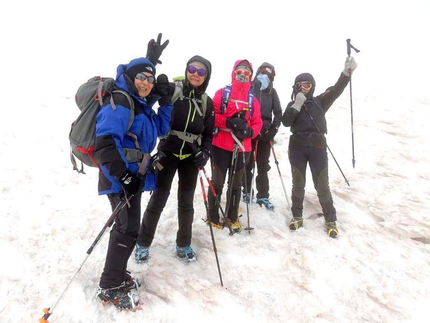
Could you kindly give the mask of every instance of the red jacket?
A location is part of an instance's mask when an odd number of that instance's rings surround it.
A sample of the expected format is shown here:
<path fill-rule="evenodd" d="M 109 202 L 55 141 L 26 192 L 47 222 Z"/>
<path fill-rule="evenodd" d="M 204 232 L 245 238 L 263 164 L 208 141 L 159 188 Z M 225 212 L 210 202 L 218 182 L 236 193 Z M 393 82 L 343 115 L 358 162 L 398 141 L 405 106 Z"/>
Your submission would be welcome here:
<path fill-rule="evenodd" d="M 228 151 L 233 151 L 235 142 L 230 132 L 221 129 L 228 129 L 226 125 L 226 120 L 230 118 L 237 113 L 240 112 L 246 108 L 248 110 L 245 115 L 249 127 L 253 129 L 253 138 L 257 137 L 261 130 L 263 123 L 261 118 L 260 105 L 257 98 L 254 97 L 252 105 L 252 117 L 250 117 L 250 113 L 248 103 L 234 102 L 237 100 L 248 102 L 248 92 L 251 87 L 252 74 L 249 78 L 250 81 L 246 83 L 241 83 L 236 80 L 234 72 L 236 68 L 243 60 L 239 60 L 235 62 L 231 75 L 232 81 L 231 93 L 229 101 L 223 113 L 220 113 L 222 107 L 223 95 L 223 88 L 217 90 L 213 98 L 215 117 L 215 127 L 219 129 L 218 133 L 213 135 L 212 145 Z M 246 152 L 251 152 L 251 138 L 244 138 L 243 143 Z M 251 62 L 248 62 L 251 67 L 252 68 Z"/>

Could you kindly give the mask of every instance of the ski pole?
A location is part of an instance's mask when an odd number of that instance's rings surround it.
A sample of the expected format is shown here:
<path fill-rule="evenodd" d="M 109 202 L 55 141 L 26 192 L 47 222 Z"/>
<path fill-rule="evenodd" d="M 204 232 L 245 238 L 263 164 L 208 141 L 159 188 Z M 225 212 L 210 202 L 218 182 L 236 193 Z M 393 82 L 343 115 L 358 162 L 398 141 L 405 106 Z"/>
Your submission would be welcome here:
<path fill-rule="evenodd" d="M 350 100 L 351 120 L 351 126 L 352 146 L 352 163 L 354 169 L 355 167 L 355 160 L 354 143 L 354 139 L 353 120 L 353 109 L 352 90 L 352 79 L 351 70 L 348 71 L 348 72 L 350 76 L 350 83 L 349 81 L 350 89 Z M 350 43 L 350 39 L 346 39 L 347 45 L 347 54 L 349 58 L 351 53 L 351 48 L 357 53 L 361 52 Z"/>
<path fill-rule="evenodd" d="M 245 190 L 247 193 L 247 188 L 246 169 L 246 164 L 245 149 L 243 145 L 239 140 L 234 134 L 232 131 L 231 134 L 237 146 L 239 146 L 242 150 L 243 162 L 244 170 L 244 174 Z M 249 205 L 249 201 L 246 202 L 247 214 L 247 227 L 244 228 L 244 230 L 248 230 L 249 235 L 251 233 L 249 232 L 255 228 L 250 228 L 250 222 Z"/>
<path fill-rule="evenodd" d="M 275 162 L 275 163 L 277 167 L 278 173 L 280 177 L 280 178 L 284 193 L 285 196 L 287 201 L 287 205 L 288 209 L 290 209 L 290 205 L 288 196 L 280 170 L 279 163 L 276 156 L 272 141 L 270 141 L 270 144 L 273 155 Z"/>
<path fill-rule="evenodd" d="M 207 218 L 209 221 L 209 225 L 212 242 L 218 270 L 219 273 L 220 283 L 223 288 L 223 284 L 221 272 L 218 257 L 217 250 L 214 237 L 213 230 L 211 223 L 212 222 L 210 216 L 209 208 L 208 206 L 207 197 L 203 180 L 203 174 L 202 176 L 203 170 L 201 170 L 205 168 L 199 168 L 199 176 L 202 192 L 204 203 L 206 210 L 207 214 Z"/>
<path fill-rule="evenodd" d="M 227 223 L 230 233 L 230 235 L 234 234 L 234 232 L 229 221 L 228 222 L 228 217 L 233 190 L 232 186 L 235 173 L 236 173 L 238 149 L 239 147 L 236 142 L 234 146 L 234 150 L 233 151 L 232 156 L 229 173 L 228 186 L 227 192 L 226 207 L 225 213 L 226 215 L 225 219 L 225 223 Z"/>
<path fill-rule="evenodd" d="M 129 200 L 134 196 L 132 195 L 127 198 L 124 198 L 116 207 L 111 215 L 108 219 L 100 232 L 90 247 L 87 251 L 87 255 L 86 256 L 79 267 L 73 275 L 59 296 L 53 304 L 48 308 L 43 309 L 44 314 L 42 318 L 38 319 L 40 323 L 48 323 L 48 319 L 52 314 L 54 309 L 57 305 L 59 301 L 66 291 L 81 269 L 89 257 L 93 250 L 101 239 L 105 233 L 108 228 L 111 227 L 116 217 L 122 210 L 127 204 L 127 199 Z"/>

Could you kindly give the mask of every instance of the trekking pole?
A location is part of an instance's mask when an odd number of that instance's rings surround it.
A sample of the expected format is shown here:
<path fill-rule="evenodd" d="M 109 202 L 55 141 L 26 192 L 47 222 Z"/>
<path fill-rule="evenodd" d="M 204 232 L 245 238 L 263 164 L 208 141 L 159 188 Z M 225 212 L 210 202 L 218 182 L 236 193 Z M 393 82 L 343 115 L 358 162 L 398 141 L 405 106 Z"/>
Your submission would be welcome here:
<path fill-rule="evenodd" d="M 239 147 L 237 143 L 235 143 L 230 166 L 228 182 L 226 205 L 225 214 L 226 214 L 225 221 L 227 224 L 230 231 L 230 235 L 232 235 L 233 230 L 232 230 L 230 222 L 228 221 L 228 217 L 232 195 L 233 189 L 232 190 L 233 180 L 234 176 L 236 172 L 238 151 Z"/>
<path fill-rule="evenodd" d="M 43 309 L 44 314 L 42 318 L 38 319 L 40 323 L 48 323 L 48 319 L 52 314 L 54 309 L 57 305 L 59 301 L 68 288 L 79 272 L 94 249 L 105 233 L 108 228 L 111 227 L 116 217 L 122 210 L 127 204 L 127 199 L 129 200 L 134 196 L 132 195 L 120 201 L 120 202 L 116 207 L 111 215 L 108 219 L 100 232 L 90 247 L 87 251 L 87 255 L 86 256 L 79 267 L 73 275 L 59 296 L 53 304 L 48 308 Z"/>
<path fill-rule="evenodd" d="M 230 222 L 229 224 L 226 218 L 226 214 L 223 209 L 220 203 L 220 199 L 219 199 L 211 181 L 208 176 L 204 168 L 202 168 L 202 170 L 205 176 L 212 194 L 213 194 L 214 197 L 219 209 L 221 212 L 222 213 L 224 222 L 227 223 L 227 227 L 229 228 L 229 235 L 233 235 L 234 233 L 234 232 L 231 227 Z"/>
<path fill-rule="evenodd" d="M 351 120 L 351 126 L 352 146 L 352 163 L 354 169 L 355 167 L 355 162 L 354 143 L 354 139 L 353 120 L 353 109 L 352 90 L 352 77 L 350 69 L 348 72 L 350 76 L 350 83 L 349 81 L 350 89 L 350 100 Z M 357 53 L 361 52 L 350 43 L 350 39 L 346 39 L 347 45 L 347 54 L 349 58 L 351 53 L 351 47 Z"/>
<path fill-rule="evenodd" d="M 203 175 L 202 175 L 204 167 L 200 168 L 199 169 L 199 176 L 202 192 L 204 203 L 206 210 L 207 214 L 207 218 L 209 221 L 209 226 L 212 242 L 216 260 L 220 281 L 221 286 L 223 287 L 223 284 L 221 272 L 218 257 L 217 250 L 214 237 L 213 230 L 211 223 L 212 222 L 210 216 L 209 208 L 208 206 L 207 197 L 203 180 Z"/>
<path fill-rule="evenodd" d="M 245 149 L 243 145 L 236 136 L 235 136 L 233 132 L 231 132 L 232 137 L 234 140 L 237 146 L 241 148 L 242 150 L 243 159 L 244 171 L 245 191 L 247 191 L 246 171 L 246 164 Z M 246 202 L 247 214 L 247 224 L 248 226 L 244 228 L 244 230 L 248 230 L 249 235 L 251 233 L 249 232 L 255 228 L 253 228 L 250 227 L 249 205 L 249 201 Z"/>
<path fill-rule="evenodd" d="M 254 187 L 256 179 L 254 178 L 256 177 L 255 174 L 256 161 L 258 149 L 258 140 L 256 140 L 255 145 L 255 147 L 253 153 L 253 162 L 252 173 L 252 177 L 250 193 L 250 199 L 252 202 L 253 197 Z"/>
<path fill-rule="evenodd" d="M 327 148 L 329 151 L 332 157 L 341 173 L 345 180 L 345 181 L 349 187 L 350 186 L 349 182 L 345 176 L 337 161 L 327 143 L 326 144 Z M 303 106 L 305 110 L 308 114 L 311 120 L 316 128 L 318 132 L 321 136 L 324 136 L 322 132 L 320 130 L 315 121 L 309 112 L 305 104 Z"/>
<path fill-rule="evenodd" d="M 287 201 L 287 205 L 288 209 L 290 209 L 290 205 L 288 196 L 284 183 L 280 170 L 279 163 L 277 159 L 273 145 L 272 141 L 271 139 L 270 144 L 271 148 L 275 162 L 275 163 L 277 167 L 278 173 L 280 177 L 280 178 L 284 193 L 285 196 Z"/>

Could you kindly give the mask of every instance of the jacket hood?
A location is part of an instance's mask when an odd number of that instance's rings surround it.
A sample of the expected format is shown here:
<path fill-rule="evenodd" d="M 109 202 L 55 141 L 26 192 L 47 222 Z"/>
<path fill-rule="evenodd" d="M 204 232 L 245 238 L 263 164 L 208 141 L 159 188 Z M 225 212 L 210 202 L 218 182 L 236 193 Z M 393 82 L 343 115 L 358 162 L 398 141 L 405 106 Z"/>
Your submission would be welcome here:
<path fill-rule="evenodd" d="M 295 79 L 293 86 L 293 92 L 294 98 L 298 92 L 295 86 L 295 84 L 298 82 L 306 81 L 311 83 L 312 86 L 310 91 L 306 94 L 306 97 L 309 99 L 313 97 L 313 94 L 315 90 L 316 84 L 314 77 L 309 73 L 301 73 L 303 74 L 299 74 Z"/>
<path fill-rule="evenodd" d="M 269 68 L 266 70 L 266 74 L 268 74 L 271 81 L 272 82 L 273 82 L 275 75 L 276 77 L 275 67 L 271 64 L 267 62 L 263 62 L 258 68 L 255 74 L 256 75 L 257 75 L 263 70 L 266 68 Z"/>
<path fill-rule="evenodd" d="M 209 83 L 211 76 L 212 69 L 210 61 L 198 55 L 196 55 L 189 59 L 186 65 L 185 72 L 185 82 L 186 80 L 185 86 L 188 87 L 192 87 L 187 78 L 187 69 L 189 64 L 194 61 L 198 61 L 206 66 L 207 74 L 207 75 L 203 83 L 198 87 L 197 91 L 201 94 L 205 92 L 209 84 Z"/>
<path fill-rule="evenodd" d="M 249 78 L 249 82 L 251 82 L 253 75 L 253 67 L 251 62 L 250 62 L 246 59 L 240 59 L 242 60 L 237 60 L 235 63 L 232 71 L 231 74 L 232 84 L 236 77 L 236 76 L 234 72 L 239 65 L 243 65 L 243 62 L 246 62 L 246 65 L 249 65 L 251 69 L 251 74 Z"/>

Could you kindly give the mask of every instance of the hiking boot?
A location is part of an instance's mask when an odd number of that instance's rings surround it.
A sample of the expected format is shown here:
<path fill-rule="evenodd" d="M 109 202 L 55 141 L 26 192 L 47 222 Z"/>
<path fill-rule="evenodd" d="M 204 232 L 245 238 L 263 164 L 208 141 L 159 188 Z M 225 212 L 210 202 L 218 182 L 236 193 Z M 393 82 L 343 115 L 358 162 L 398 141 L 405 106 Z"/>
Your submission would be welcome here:
<path fill-rule="evenodd" d="M 270 202 L 268 198 L 257 198 L 256 202 L 260 205 L 261 208 L 263 205 L 267 208 L 265 209 L 272 210 L 273 212 L 274 208 L 274 205 Z"/>
<path fill-rule="evenodd" d="M 242 227 L 240 223 L 239 224 L 239 219 L 238 219 L 234 222 L 233 222 L 229 219 L 226 220 L 228 221 L 231 228 L 235 233 L 240 233 L 242 231 Z"/>
<path fill-rule="evenodd" d="M 145 247 L 141 246 L 137 243 L 136 242 L 135 255 L 135 259 L 138 264 L 145 263 L 149 260 L 149 247 Z"/>
<path fill-rule="evenodd" d="M 290 231 L 294 231 L 298 229 L 299 228 L 303 227 L 303 218 L 301 217 L 295 217 L 290 221 L 289 226 Z"/>
<path fill-rule="evenodd" d="M 104 306 L 109 302 L 118 308 L 123 309 L 132 309 L 130 310 L 136 309 L 139 303 L 139 298 L 137 294 L 127 289 L 125 282 L 120 285 L 121 286 L 105 289 L 99 289 L 98 296 Z"/>
<path fill-rule="evenodd" d="M 187 262 L 195 261 L 197 257 L 196 253 L 195 253 L 191 247 L 191 246 L 184 247 L 180 247 L 176 246 L 176 256 L 180 259 Z"/>
<path fill-rule="evenodd" d="M 134 278 L 132 277 L 130 272 L 128 271 L 127 270 L 126 278 L 124 282 L 125 286 L 128 291 L 135 290 L 137 290 L 141 285 L 138 279 L 139 278 Z"/>
<path fill-rule="evenodd" d="M 326 230 L 329 237 L 333 238 L 337 238 L 338 234 L 338 230 L 335 222 L 326 222 L 325 225 Z"/>
<path fill-rule="evenodd" d="M 222 230 L 224 228 L 221 224 L 213 222 L 210 222 L 211 226 L 214 228 Z M 207 219 L 203 221 L 205 221 L 205 223 L 209 225 L 209 220 Z"/>

